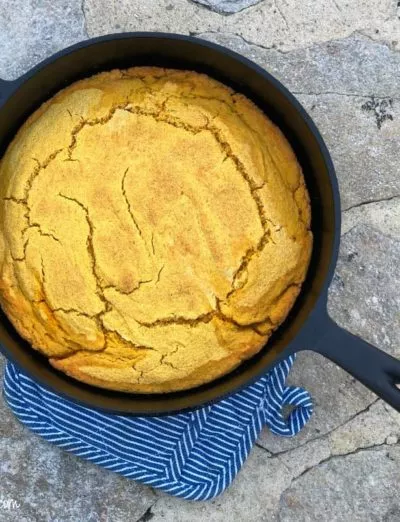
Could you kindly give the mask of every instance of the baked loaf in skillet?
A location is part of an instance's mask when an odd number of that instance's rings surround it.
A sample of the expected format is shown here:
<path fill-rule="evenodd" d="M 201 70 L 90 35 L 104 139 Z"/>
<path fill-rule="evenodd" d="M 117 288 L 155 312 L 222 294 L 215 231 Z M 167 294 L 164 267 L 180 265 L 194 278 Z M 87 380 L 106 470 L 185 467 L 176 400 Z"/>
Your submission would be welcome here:
<path fill-rule="evenodd" d="M 18 332 L 48 359 L 54 367 L 79 380 L 100 387 L 129 392 L 152 393 L 188 389 L 222 376 L 259 351 L 290 311 L 305 278 L 312 247 L 309 199 L 301 170 L 293 151 L 279 129 L 247 98 L 201 73 L 157 68 L 139 67 L 102 73 L 70 85 L 39 108 L 20 129 L 0 162 L 0 303 Z"/>

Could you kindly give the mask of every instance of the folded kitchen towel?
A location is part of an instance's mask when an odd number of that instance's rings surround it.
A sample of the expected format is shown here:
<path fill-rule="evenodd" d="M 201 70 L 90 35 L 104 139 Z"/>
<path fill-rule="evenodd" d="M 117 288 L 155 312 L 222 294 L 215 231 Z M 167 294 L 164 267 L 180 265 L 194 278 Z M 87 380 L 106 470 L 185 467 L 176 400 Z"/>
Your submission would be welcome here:
<path fill-rule="evenodd" d="M 206 500 L 215 497 L 228 487 L 245 461 L 263 426 L 267 426 L 273 433 L 283 436 L 292 436 L 299 432 L 312 415 L 312 403 L 308 392 L 300 388 L 286 386 L 285 382 L 295 358 L 291 357 L 276 366 L 254 384 L 221 401 L 194 411 L 161 417 L 130 417 L 104 413 L 75 404 L 44 388 L 20 371 L 18 367 L 8 361 L 6 366 L 4 382 L 4 393 L 7 403 L 19 420 L 34 432 L 63 449 L 115 472 L 162 490 L 172 495 L 193 500 Z M 293 409 L 285 419 L 281 408 L 286 405 L 292 405 Z"/>

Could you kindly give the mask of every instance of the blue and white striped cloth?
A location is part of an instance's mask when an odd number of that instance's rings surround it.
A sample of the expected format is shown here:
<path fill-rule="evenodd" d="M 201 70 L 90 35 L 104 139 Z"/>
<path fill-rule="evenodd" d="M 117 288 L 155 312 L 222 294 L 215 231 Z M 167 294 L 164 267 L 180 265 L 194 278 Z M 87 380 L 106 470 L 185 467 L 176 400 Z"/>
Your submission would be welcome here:
<path fill-rule="evenodd" d="M 18 419 L 34 432 L 63 449 L 113 471 L 182 498 L 196 500 L 208 500 L 220 494 L 232 481 L 240 469 L 264 425 L 277 435 L 292 436 L 299 432 L 312 415 L 312 404 L 309 394 L 301 388 L 285 386 L 285 382 L 294 360 L 291 356 L 249 387 L 215 404 L 192 412 L 162 417 L 130 417 L 99 412 L 73 403 L 44 388 L 25 375 L 13 363 L 7 362 L 4 383 L 4 394 L 7 402 Z M 284 405 L 295 406 L 288 418 L 284 418 L 281 410 Z"/>

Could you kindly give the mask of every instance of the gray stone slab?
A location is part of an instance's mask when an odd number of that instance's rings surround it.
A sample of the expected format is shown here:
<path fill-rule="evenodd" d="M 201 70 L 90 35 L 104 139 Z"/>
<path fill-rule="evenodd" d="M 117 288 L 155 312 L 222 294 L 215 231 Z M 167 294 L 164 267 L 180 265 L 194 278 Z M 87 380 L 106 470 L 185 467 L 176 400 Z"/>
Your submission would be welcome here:
<path fill-rule="evenodd" d="M 372 521 L 381 522 L 397 522 L 400 518 L 400 506 L 397 493 L 397 487 L 400 482 L 400 446 L 388 448 L 379 448 L 333 459 L 306 473 L 285 492 L 281 501 L 280 522 L 309 522 L 318 520 L 320 522 L 347 522 L 351 521 L 358 522 Z"/>
<path fill-rule="evenodd" d="M 320 130 L 331 153 L 337 173 L 341 194 L 342 208 L 347 209 L 363 202 L 387 199 L 400 194 L 400 178 L 398 174 L 397 159 L 400 153 L 400 101 L 393 100 L 386 113 L 391 117 L 380 123 L 377 115 L 380 109 L 372 110 L 366 109 L 367 104 L 371 103 L 371 98 L 330 94 L 324 94 L 319 96 L 311 95 L 298 95 L 299 99 L 316 123 Z M 382 99 L 373 101 L 379 105 L 386 101 Z"/>
<path fill-rule="evenodd" d="M 243 38 L 230 34 L 201 32 L 201 37 L 215 42 L 235 50 L 256 62 L 283 82 L 286 87 L 296 93 L 315 94 L 335 93 L 371 97 L 370 96 L 392 98 L 400 97 L 400 53 L 383 43 L 374 42 L 369 38 L 357 33 L 343 39 L 333 40 L 305 48 L 301 47 L 287 52 L 283 52 L 276 48 L 268 49 L 247 43 Z"/>
<path fill-rule="evenodd" d="M 342 233 L 346 233 L 352 228 L 357 225 L 364 224 L 371 226 L 385 235 L 390 235 L 400 239 L 400 196 L 396 196 L 391 199 L 370 203 L 362 204 L 351 209 L 343 213 L 342 218 Z"/>
<path fill-rule="evenodd" d="M 0 79 L 14 79 L 48 56 L 76 42 L 87 38 L 81 0 L 18 0 L 0 2 Z"/>
<path fill-rule="evenodd" d="M 329 309 L 332 317 L 341 325 L 391 354 L 400 357 L 400 324 L 399 320 L 400 302 L 400 273 L 399 269 L 400 249 L 400 240 L 380 234 L 365 226 L 360 226 L 352 229 L 342 240 L 341 253 L 334 281 L 330 288 Z"/>
<path fill-rule="evenodd" d="M 236 13 L 259 3 L 263 0 L 190 0 L 209 9 L 218 13 L 223 14 L 231 14 Z"/>
<path fill-rule="evenodd" d="M 298 0 L 265 0 L 250 8 L 229 16 L 223 16 L 191 1 L 185 0 L 120 0 L 114 3 L 107 0 L 85 0 L 85 8 L 88 32 L 92 36 L 120 31 L 152 30 L 178 32 L 183 34 L 196 33 L 215 32 L 241 36 L 246 40 L 265 47 L 274 47 L 285 52 L 294 49 L 345 37 L 357 32 L 361 32 L 376 40 L 381 40 L 395 48 L 393 41 L 400 41 L 400 28 L 397 22 L 398 10 L 393 0 L 358 0 L 351 2 L 347 0 L 323 1 L 302 1 L 300 9 Z"/>

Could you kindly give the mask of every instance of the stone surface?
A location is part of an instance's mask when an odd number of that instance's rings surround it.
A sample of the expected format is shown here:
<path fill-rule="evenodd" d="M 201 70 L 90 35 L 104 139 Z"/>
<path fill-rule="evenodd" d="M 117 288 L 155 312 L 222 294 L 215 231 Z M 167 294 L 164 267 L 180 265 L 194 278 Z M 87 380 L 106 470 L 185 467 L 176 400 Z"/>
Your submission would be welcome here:
<path fill-rule="evenodd" d="M 329 309 L 331 316 L 343 327 L 400 357 L 400 317 L 398 260 L 400 256 L 400 180 L 397 169 L 400 152 L 400 8 L 398 0 L 304 0 L 300 9 L 298 0 L 145 0 L 82 0 L 15 0 L 0 3 L 0 78 L 13 79 L 50 54 L 84 37 L 128 30 L 157 30 L 195 34 L 239 51 L 271 72 L 292 90 L 317 123 L 332 153 L 339 180 L 343 207 L 342 242 L 337 270 L 330 290 Z M 17 421 L 0 398 L 0 521 L 135 521 L 272 521 L 369 521 L 396 522 L 400 520 L 400 503 L 398 496 L 400 453 L 400 420 L 398 414 L 334 364 L 311 352 L 302 352 L 290 376 L 290 383 L 306 387 L 314 397 L 315 413 L 304 431 L 293 439 L 279 438 L 264 430 L 245 465 L 230 488 L 211 502 L 194 503 L 175 499 L 105 471 L 61 451 L 40 440 Z M 228 12 L 228 5 L 239 12 Z"/>
<path fill-rule="evenodd" d="M 400 240 L 383 235 L 364 225 L 352 229 L 342 240 L 341 253 L 333 283 L 330 289 L 330 297 L 328 305 L 331 315 L 338 323 L 357 335 L 395 356 L 400 357 L 400 292 L 400 274 L 398 261 L 400 257 Z"/>
<path fill-rule="evenodd" d="M 346 233 L 355 226 L 363 223 L 372 226 L 377 230 L 384 234 L 390 235 L 394 237 L 400 237 L 400 197 L 396 196 L 391 199 L 370 203 L 362 204 L 351 209 L 343 213 L 342 218 L 342 234 Z"/>
<path fill-rule="evenodd" d="M 4 1 L 0 5 L 0 46 L 1 50 L 0 57 L 0 78 L 13 80 L 34 65 L 62 48 L 87 38 L 81 0 L 15 0 L 11 2 Z"/>
<path fill-rule="evenodd" d="M 362 202 L 393 197 L 400 193 L 400 180 L 396 166 L 396 159 L 400 152 L 400 102 L 395 101 L 390 109 L 390 114 L 393 119 L 383 122 L 381 128 L 378 127 L 375 112 L 368 110 L 364 110 L 366 99 L 360 97 L 331 94 L 322 94 L 318 96 L 312 95 L 298 95 L 299 99 L 317 124 L 332 154 L 339 181 L 343 209 L 347 209 Z"/>
<path fill-rule="evenodd" d="M 199 36 L 233 49 L 259 64 L 283 82 L 288 89 L 297 94 L 313 95 L 326 94 L 351 95 L 369 98 L 400 98 L 400 53 L 383 43 L 374 41 L 363 35 L 355 33 L 345 38 L 327 41 L 321 44 L 315 44 L 308 47 L 301 47 L 284 53 L 276 48 L 267 49 L 248 43 L 239 36 L 225 33 L 203 32 Z"/>
<path fill-rule="evenodd" d="M 284 494 L 281 501 L 280 522 L 307 522 L 311 521 L 328 522 L 334 520 L 338 522 L 363 522 L 367 521 L 386 522 L 397 522 L 400 518 L 400 510 L 397 495 L 397 487 L 400 480 L 400 446 L 392 448 L 377 448 L 370 451 L 364 451 L 342 458 L 333 459 L 312 470 L 304 475 L 289 488 Z"/>
<path fill-rule="evenodd" d="M 394 47 L 393 41 L 400 41 L 400 28 L 397 23 L 398 9 L 396 0 L 359 0 L 351 2 L 347 0 L 311 1 L 302 2 L 300 9 L 298 0 L 265 0 L 250 8 L 229 16 L 223 16 L 210 10 L 206 10 L 187 0 L 145 0 L 121 0 L 117 3 L 111 3 L 107 0 L 86 0 L 87 27 L 90 35 L 132 30 L 165 30 L 184 33 L 224 32 L 238 35 L 256 44 L 285 51 L 348 36 L 355 32 L 361 32 L 375 39 L 381 39 L 380 28 L 382 27 L 384 41 Z"/>
<path fill-rule="evenodd" d="M 213 11 L 223 14 L 229 14 L 236 13 L 245 9 L 253 5 L 260 3 L 263 0 L 191 0 L 200 5 L 204 6 Z"/>

